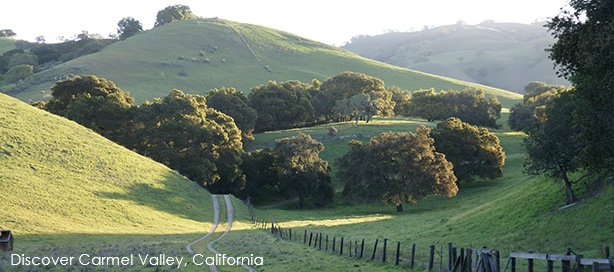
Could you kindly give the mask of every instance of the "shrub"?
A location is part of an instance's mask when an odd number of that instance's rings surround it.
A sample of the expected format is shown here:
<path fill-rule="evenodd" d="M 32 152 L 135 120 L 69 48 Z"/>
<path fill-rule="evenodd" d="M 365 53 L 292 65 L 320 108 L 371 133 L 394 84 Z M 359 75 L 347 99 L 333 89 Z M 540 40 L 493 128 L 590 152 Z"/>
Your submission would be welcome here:
<path fill-rule="evenodd" d="M 20 80 L 34 75 L 33 70 L 33 66 L 29 65 L 21 65 L 12 68 L 5 74 L 7 83 L 14 83 Z"/>

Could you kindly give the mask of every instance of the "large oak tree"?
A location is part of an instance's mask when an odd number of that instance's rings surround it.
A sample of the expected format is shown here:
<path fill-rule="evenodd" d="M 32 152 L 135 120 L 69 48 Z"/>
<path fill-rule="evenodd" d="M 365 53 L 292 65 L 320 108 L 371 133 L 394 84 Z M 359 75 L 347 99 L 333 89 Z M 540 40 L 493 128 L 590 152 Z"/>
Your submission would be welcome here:
<path fill-rule="evenodd" d="M 448 199 L 455 196 L 458 190 L 452 164 L 446 160 L 445 155 L 435 151 L 429 129 L 421 125 L 415 133 L 383 133 L 372 138 L 367 146 L 353 139 L 350 143 L 350 151 L 337 160 L 339 169 L 337 175 L 344 187 L 342 194 L 349 202 L 366 199 L 375 200 L 382 200 L 387 205 L 396 205 L 398 213 L 403 210 L 402 206 L 403 202 L 414 204 L 419 200 L 431 196 L 438 195 Z"/>

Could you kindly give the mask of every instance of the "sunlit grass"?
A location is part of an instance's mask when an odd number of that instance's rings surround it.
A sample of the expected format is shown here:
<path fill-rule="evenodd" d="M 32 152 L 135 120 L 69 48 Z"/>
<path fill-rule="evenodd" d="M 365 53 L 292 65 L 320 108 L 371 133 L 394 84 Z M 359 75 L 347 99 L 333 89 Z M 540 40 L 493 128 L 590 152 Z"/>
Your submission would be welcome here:
<path fill-rule="evenodd" d="M 119 146 L 93 132 L 65 119 L 35 108 L 8 96 L 0 95 L 0 198 L 2 202 L 0 229 L 10 229 L 15 237 L 15 253 L 34 254 L 51 250 L 56 254 L 75 254 L 85 252 L 106 252 L 106 247 L 112 247 L 111 254 L 128 254 L 139 251 L 153 253 L 162 251 L 184 253 L 185 245 L 203 235 L 211 229 L 213 216 L 211 195 L 193 182 L 162 165 Z"/>

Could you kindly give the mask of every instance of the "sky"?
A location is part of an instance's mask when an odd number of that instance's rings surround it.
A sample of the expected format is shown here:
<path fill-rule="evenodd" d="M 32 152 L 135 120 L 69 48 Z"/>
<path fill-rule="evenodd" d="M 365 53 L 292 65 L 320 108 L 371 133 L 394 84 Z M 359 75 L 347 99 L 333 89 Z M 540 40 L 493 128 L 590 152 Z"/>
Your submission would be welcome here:
<path fill-rule="evenodd" d="M 240 22 L 266 26 L 332 45 L 341 46 L 357 35 L 378 35 L 390 30 L 399 31 L 420 31 L 425 26 L 438 26 L 454 24 L 460 20 L 471 26 L 486 20 L 493 20 L 497 22 L 511 22 L 528 24 L 556 16 L 570 0 L 466 0 L 462 1 L 450 0 L 382 0 L 372 1 L 318 0 L 301 1 L 285 0 L 215 0 L 211 1 L 197 0 L 149 0 L 145 1 L 119 0 L 92 1 L 88 0 L 8 0 L 0 6 L 0 29 L 11 29 L 17 34 L 15 38 L 34 42 L 36 37 L 43 35 L 47 43 L 57 43 L 60 36 L 70 39 L 83 31 L 100 34 L 105 37 L 117 33 L 117 24 L 122 18 L 132 17 L 141 22 L 145 30 L 152 29 L 158 12 L 169 6 L 180 4 L 189 6 L 195 15 L 208 18 L 213 17 Z"/>

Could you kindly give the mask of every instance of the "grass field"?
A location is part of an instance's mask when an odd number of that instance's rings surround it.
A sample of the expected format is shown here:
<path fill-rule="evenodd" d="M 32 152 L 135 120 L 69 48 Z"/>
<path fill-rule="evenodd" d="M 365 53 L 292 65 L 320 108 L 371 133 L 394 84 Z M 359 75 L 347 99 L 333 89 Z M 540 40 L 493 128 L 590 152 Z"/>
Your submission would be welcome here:
<path fill-rule="evenodd" d="M 0 93 L 0 197 L 2 205 L 0 212 L 0 229 L 10 229 L 15 237 L 14 254 L 48 254 L 52 256 L 78 256 L 83 253 L 122 256 L 139 253 L 148 254 L 184 254 L 186 245 L 211 230 L 213 214 L 210 194 L 191 181 L 162 165 L 128 150 L 73 122 L 30 106 Z M 0 271 L 8 270 L 8 255 L 3 253 L 0 257 Z"/>
<path fill-rule="evenodd" d="M 412 91 L 434 87 L 437 91 L 452 89 L 460 91 L 468 87 L 484 89 L 487 94 L 495 94 L 506 108 L 512 107 L 506 101 L 520 99 L 520 95 L 500 89 L 405 69 L 364 58 L 345 50 L 300 37 L 289 33 L 261 26 L 216 19 L 196 19 L 177 22 L 154 28 L 123 41 L 105 47 L 102 51 L 75 59 L 26 80 L 20 84 L 27 87 L 27 91 L 16 93 L 10 92 L 14 85 L 3 86 L 0 91 L 7 92 L 23 101 L 49 100 L 49 90 L 56 82 L 52 80 L 42 83 L 38 82 L 53 73 L 90 74 L 113 81 L 118 87 L 134 96 L 137 104 L 160 97 L 166 96 L 171 89 L 178 89 L 191 94 L 203 94 L 214 88 L 233 87 L 247 94 L 252 88 L 265 84 L 270 80 L 280 81 L 297 80 L 308 83 L 315 79 L 322 81 L 346 71 L 362 73 L 382 79 L 388 86 L 393 85 Z M 185 72 L 183 77 L 179 72 Z"/>
<path fill-rule="evenodd" d="M 366 240 L 366 248 L 373 249 L 375 239 L 389 239 L 390 245 L 396 246 L 396 242 L 401 242 L 403 250 L 401 255 L 406 257 L 412 243 L 416 243 L 424 263 L 429 244 L 447 249 L 447 244 L 452 242 L 455 246 L 479 248 L 483 246 L 501 251 L 504 259 L 512 251 L 530 251 L 555 254 L 564 254 L 568 246 L 579 254 L 603 259 L 605 247 L 613 245 L 612 234 L 613 193 L 611 178 L 607 178 L 600 194 L 595 195 L 594 179 L 575 186 L 576 193 L 582 199 L 576 206 L 558 211 L 565 204 L 564 185 L 542 177 L 529 176 L 523 173 L 524 156 L 521 152 L 520 142 L 525 137 L 523 133 L 514 132 L 505 129 L 492 131 L 498 137 L 507 156 L 504 168 L 504 177 L 494 180 L 479 180 L 469 183 L 461 183 L 458 196 L 447 200 L 435 197 L 419 201 L 417 205 L 404 205 L 404 212 L 397 213 L 395 207 L 386 206 L 378 202 L 347 206 L 342 205 L 339 197 L 334 207 L 297 210 L 293 204 L 257 211 L 270 222 L 272 218 L 284 228 L 292 228 L 293 233 L 311 232 L 329 235 L 330 239 L 344 237 L 346 242 Z M 351 122 L 334 125 L 339 128 L 338 139 L 329 139 L 323 136 L 327 131 L 327 126 L 256 134 L 253 148 L 271 145 L 276 138 L 290 137 L 302 132 L 324 143 L 326 149 L 319 154 L 324 159 L 334 164 L 334 159 L 348 151 L 347 143 L 353 138 L 366 142 L 373 136 L 383 131 L 414 131 L 418 125 L 425 125 L 431 127 L 435 124 L 415 119 L 378 119 L 368 124 L 360 121 L 359 126 L 352 126 Z M 507 114 L 503 114 L 503 119 L 499 123 L 506 123 Z M 397 249 L 391 248 L 390 257 Z"/>

